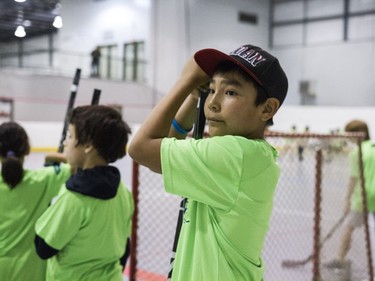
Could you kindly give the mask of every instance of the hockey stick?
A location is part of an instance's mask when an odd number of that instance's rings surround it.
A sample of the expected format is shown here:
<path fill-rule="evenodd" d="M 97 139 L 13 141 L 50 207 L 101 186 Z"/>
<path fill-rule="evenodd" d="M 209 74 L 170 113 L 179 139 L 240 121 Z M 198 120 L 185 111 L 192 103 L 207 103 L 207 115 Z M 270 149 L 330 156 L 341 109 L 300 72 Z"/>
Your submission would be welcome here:
<path fill-rule="evenodd" d="M 197 105 L 197 109 L 194 126 L 193 135 L 193 139 L 200 139 L 203 137 L 206 119 L 204 113 L 204 109 L 203 111 L 205 101 L 208 94 L 200 89 L 200 96 Z M 170 280 L 172 276 L 173 269 L 173 265 L 177 248 L 180 233 L 182 225 L 184 212 L 185 212 L 185 205 L 187 200 L 186 198 L 182 198 L 180 205 L 177 223 L 172 252 L 172 256 L 170 262 L 170 269 L 168 275 L 168 280 Z"/>
<path fill-rule="evenodd" d="M 320 248 L 322 248 L 323 244 L 332 237 L 332 236 L 341 225 L 344 221 L 347 216 L 348 212 L 345 212 L 342 216 L 336 223 L 322 240 L 319 245 Z M 302 260 L 285 260 L 282 262 L 282 266 L 285 267 L 295 267 L 302 266 L 306 264 L 312 260 L 314 256 L 314 253 L 313 253 L 306 258 Z"/>
<path fill-rule="evenodd" d="M 68 116 L 74 105 L 75 100 L 78 88 L 79 81 L 80 79 L 81 69 L 77 68 L 76 71 L 71 87 L 71 91 L 67 109 L 64 121 L 64 124 L 62 133 L 58 149 L 58 152 L 63 152 L 64 148 L 64 147 L 63 143 L 66 137 L 68 126 Z"/>
<path fill-rule="evenodd" d="M 200 97 L 198 101 L 197 107 L 197 111 L 194 129 L 193 132 L 193 138 L 195 139 L 199 139 L 203 138 L 204 131 L 205 127 L 206 119 L 204 113 L 204 104 L 207 97 L 207 93 L 203 91 L 200 91 Z"/>
<path fill-rule="evenodd" d="M 63 129 L 61 137 L 59 144 L 58 151 L 59 153 L 63 153 L 64 147 L 63 143 L 66 137 L 68 126 L 68 115 L 69 113 L 72 109 L 74 105 L 75 100 L 78 88 L 79 81 L 80 79 L 81 69 L 77 68 L 73 80 L 71 87 L 70 97 L 69 98 L 67 110 L 64 118 L 64 122 Z M 57 163 L 50 161 L 46 161 L 44 165 L 45 167 L 54 165 L 54 167 Z"/>
<path fill-rule="evenodd" d="M 101 93 L 101 90 L 97 89 L 94 89 L 93 95 L 92 98 L 91 105 L 95 105 L 99 104 L 100 97 Z"/>

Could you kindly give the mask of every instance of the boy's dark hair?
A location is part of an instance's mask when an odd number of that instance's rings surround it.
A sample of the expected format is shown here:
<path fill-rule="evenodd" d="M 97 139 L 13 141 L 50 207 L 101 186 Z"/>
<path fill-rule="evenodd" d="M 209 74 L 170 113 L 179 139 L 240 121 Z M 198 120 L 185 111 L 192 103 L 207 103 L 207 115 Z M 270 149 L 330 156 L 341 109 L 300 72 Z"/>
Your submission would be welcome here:
<path fill-rule="evenodd" d="M 23 175 L 24 173 L 22 160 L 25 155 L 29 154 L 30 148 L 28 137 L 26 132 L 23 127 L 18 124 L 14 122 L 5 122 L 0 125 L 0 155 L 3 159 L 2 164 L 1 174 L 5 183 L 7 183 L 12 190 L 16 185 L 22 181 Z"/>
<path fill-rule="evenodd" d="M 369 140 L 370 138 L 369 131 L 368 127 L 366 123 L 360 120 L 353 120 L 346 124 L 345 129 L 346 132 L 360 132 L 365 133 L 365 140 Z"/>
<path fill-rule="evenodd" d="M 236 73 L 240 75 L 245 81 L 250 82 L 254 85 L 257 94 L 255 102 L 255 106 L 261 105 L 261 104 L 265 103 L 268 98 L 268 96 L 263 88 L 257 83 L 254 80 L 250 75 L 241 68 L 236 65 L 235 63 L 229 61 L 225 61 L 221 63 L 220 63 L 215 70 L 214 75 L 219 74 Z M 268 125 L 272 125 L 273 123 L 272 119 L 269 119 L 266 124 Z"/>
<path fill-rule="evenodd" d="M 131 130 L 127 123 L 123 121 L 120 113 L 113 108 L 101 105 L 92 105 L 88 106 L 81 106 L 74 109 L 69 115 L 68 119 L 69 123 L 75 126 L 75 131 L 78 142 L 77 145 L 81 145 L 89 143 L 93 145 L 102 157 L 109 163 L 111 163 L 121 158 L 126 155 L 126 147 L 128 140 L 128 136 L 131 132 Z"/>

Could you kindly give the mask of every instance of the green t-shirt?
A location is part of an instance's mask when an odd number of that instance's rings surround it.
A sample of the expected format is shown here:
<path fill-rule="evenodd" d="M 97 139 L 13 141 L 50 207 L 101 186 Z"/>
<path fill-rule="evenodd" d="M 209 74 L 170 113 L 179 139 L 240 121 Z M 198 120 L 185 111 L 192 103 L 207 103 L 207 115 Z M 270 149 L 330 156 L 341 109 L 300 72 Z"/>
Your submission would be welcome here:
<path fill-rule="evenodd" d="M 131 230 L 131 220 L 134 208 L 133 198 L 131 193 L 121 182 L 115 197 L 107 200 L 103 200 L 67 190 L 63 188 L 58 198 L 46 211 L 36 223 L 36 232 L 50 246 L 58 250 L 57 254 L 48 260 L 47 269 L 47 281 L 122 281 L 122 268 L 119 261 L 125 251 L 125 246 Z"/>
<path fill-rule="evenodd" d="M 279 175 L 279 168 L 276 163 L 277 151 L 264 140 L 250 140 L 242 137 L 230 136 L 223 136 L 197 140 L 178 140 L 171 138 L 164 139 L 161 148 L 161 157 L 163 176 L 166 191 L 178 195 L 188 198 L 184 219 L 175 259 L 172 280 L 186 281 L 190 280 L 199 281 L 215 280 L 258 281 L 263 280 L 264 266 L 261 256 L 265 236 L 268 229 L 273 202 L 275 188 Z"/>
<path fill-rule="evenodd" d="M 53 166 L 34 170 L 25 170 L 23 179 L 15 188 L 11 189 L 5 184 L 2 177 L 0 175 L 0 280 L 13 281 L 41 281 L 45 280 L 45 274 L 46 262 L 40 259 L 36 253 L 34 243 L 35 233 L 34 229 L 35 223 L 40 216 L 47 208 L 52 198 L 56 196 L 64 182 L 70 177 L 70 166 L 62 163 L 59 170 Z"/>
<path fill-rule="evenodd" d="M 362 150 L 363 166 L 363 172 L 365 180 L 365 186 L 368 210 L 375 213 L 375 149 L 375 145 L 372 141 L 368 140 L 363 142 L 361 146 Z M 351 154 L 351 171 L 350 176 L 358 179 L 354 190 L 351 199 L 351 208 L 352 210 L 361 212 L 363 210 L 361 190 L 361 181 L 359 177 L 360 175 L 358 159 L 358 147 Z"/>

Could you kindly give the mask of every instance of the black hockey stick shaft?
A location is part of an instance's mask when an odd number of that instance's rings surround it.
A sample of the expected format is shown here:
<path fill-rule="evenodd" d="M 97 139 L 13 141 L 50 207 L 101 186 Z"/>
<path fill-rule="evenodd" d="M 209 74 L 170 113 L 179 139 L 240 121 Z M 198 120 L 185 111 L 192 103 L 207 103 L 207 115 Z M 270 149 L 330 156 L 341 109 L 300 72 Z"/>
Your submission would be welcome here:
<path fill-rule="evenodd" d="M 195 139 L 199 139 L 203 138 L 203 137 L 205 126 L 206 121 L 204 113 L 204 104 L 207 97 L 207 93 L 203 91 L 200 91 L 200 95 L 197 106 L 197 110 L 194 128 L 193 133 L 193 138 Z"/>
<path fill-rule="evenodd" d="M 91 105 L 98 105 L 99 103 L 101 92 L 101 90 L 99 89 L 94 89 L 94 90 L 92 98 Z"/>
<path fill-rule="evenodd" d="M 58 149 L 58 152 L 62 153 L 64 149 L 64 145 L 63 144 L 66 137 L 68 125 L 68 116 L 74 105 L 75 100 L 77 93 L 80 77 L 81 73 L 81 69 L 77 68 L 75 74 L 72 85 L 71 86 L 71 90 L 67 109 L 66 114 L 64 120 L 64 124 L 62 133 Z"/>
<path fill-rule="evenodd" d="M 200 91 L 200 96 L 197 105 L 197 109 L 195 119 L 193 134 L 193 139 L 199 139 L 203 138 L 206 120 L 204 113 L 204 104 L 207 97 L 207 93 L 201 90 Z M 170 262 L 170 269 L 168 275 L 168 280 L 170 280 L 172 276 L 173 269 L 173 265 L 177 248 L 179 238 L 182 226 L 183 218 L 185 210 L 185 205 L 187 200 L 186 198 L 182 198 L 180 205 L 177 223 L 172 252 L 172 256 Z"/>
<path fill-rule="evenodd" d="M 348 212 L 345 212 L 336 223 L 330 230 L 326 235 L 321 241 L 319 244 L 319 247 L 322 248 L 326 241 L 330 239 L 336 231 L 341 225 L 344 221 L 347 216 Z M 301 266 L 306 264 L 312 260 L 314 256 L 314 253 L 312 253 L 306 258 L 302 260 L 295 260 L 297 261 L 290 260 L 286 260 L 282 262 L 282 266 L 287 267 L 292 267 Z"/>

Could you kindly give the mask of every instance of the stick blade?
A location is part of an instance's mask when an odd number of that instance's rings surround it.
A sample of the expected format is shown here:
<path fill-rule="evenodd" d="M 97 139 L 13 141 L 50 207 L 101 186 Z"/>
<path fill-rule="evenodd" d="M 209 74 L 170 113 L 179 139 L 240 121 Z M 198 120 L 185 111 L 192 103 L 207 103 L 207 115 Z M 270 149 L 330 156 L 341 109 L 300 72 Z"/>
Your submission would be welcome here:
<path fill-rule="evenodd" d="M 282 267 L 286 267 L 290 268 L 295 267 L 303 266 L 309 262 L 309 258 L 308 260 L 286 260 L 282 261 Z"/>

